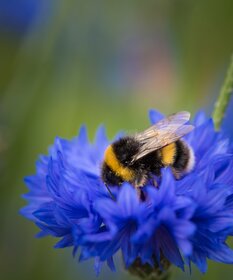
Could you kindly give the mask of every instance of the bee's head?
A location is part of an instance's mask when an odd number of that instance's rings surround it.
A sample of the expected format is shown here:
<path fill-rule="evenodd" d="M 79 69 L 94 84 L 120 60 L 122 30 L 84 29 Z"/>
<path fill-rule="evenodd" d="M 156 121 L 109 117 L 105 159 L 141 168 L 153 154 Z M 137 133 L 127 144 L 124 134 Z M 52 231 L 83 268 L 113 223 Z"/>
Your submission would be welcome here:
<path fill-rule="evenodd" d="M 118 155 L 119 150 L 115 149 L 115 146 L 119 146 L 119 141 L 116 142 L 108 146 L 105 151 L 103 164 L 102 165 L 102 174 L 101 174 L 103 182 L 108 185 L 113 186 L 117 186 L 121 185 L 124 181 L 131 182 L 134 178 L 134 171 L 123 164 L 122 162 L 119 158 L 119 153 Z"/>
<path fill-rule="evenodd" d="M 104 162 L 102 166 L 101 177 L 104 183 L 109 186 L 120 186 L 123 182 L 122 178 L 119 176 L 109 168 L 109 166 Z"/>

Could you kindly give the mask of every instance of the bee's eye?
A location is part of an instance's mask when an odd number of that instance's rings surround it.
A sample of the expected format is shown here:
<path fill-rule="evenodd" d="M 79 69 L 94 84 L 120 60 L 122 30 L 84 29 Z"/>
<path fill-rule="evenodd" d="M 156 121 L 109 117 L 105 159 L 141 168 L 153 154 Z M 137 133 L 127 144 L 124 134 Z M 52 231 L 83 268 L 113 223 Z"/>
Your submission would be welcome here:
<path fill-rule="evenodd" d="M 129 161 L 128 160 L 124 160 L 121 162 L 125 165 L 128 165 L 129 163 Z"/>

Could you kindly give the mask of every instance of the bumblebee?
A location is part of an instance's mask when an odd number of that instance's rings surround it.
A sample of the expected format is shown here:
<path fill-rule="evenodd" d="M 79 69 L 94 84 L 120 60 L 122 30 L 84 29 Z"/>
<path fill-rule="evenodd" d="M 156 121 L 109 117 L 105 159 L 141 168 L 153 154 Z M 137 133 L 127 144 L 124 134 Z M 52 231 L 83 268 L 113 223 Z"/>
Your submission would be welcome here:
<path fill-rule="evenodd" d="M 106 186 L 119 186 L 125 181 L 129 182 L 137 188 L 141 188 L 150 180 L 154 180 L 155 176 L 161 176 L 161 169 L 170 166 L 176 179 L 178 179 L 183 175 L 191 171 L 194 167 L 195 159 L 192 148 L 181 138 L 193 130 L 193 126 L 187 123 L 190 118 L 190 112 L 179 112 L 163 119 L 158 122 L 144 131 L 131 136 L 126 136 L 121 138 L 109 145 L 105 151 L 101 172 L 102 179 Z"/>

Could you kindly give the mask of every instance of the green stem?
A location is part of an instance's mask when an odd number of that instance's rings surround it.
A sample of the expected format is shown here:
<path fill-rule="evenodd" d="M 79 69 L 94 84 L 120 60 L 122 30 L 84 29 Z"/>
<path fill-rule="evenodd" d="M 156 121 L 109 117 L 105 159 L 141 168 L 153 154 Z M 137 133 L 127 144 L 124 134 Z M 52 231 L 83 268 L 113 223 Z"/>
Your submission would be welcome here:
<path fill-rule="evenodd" d="M 226 110 L 231 96 L 233 92 L 233 56 L 232 54 L 230 65 L 227 71 L 227 74 L 224 82 L 222 87 L 218 98 L 215 104 L 215 107 L 212 115 L 216 130 L 219 130 L 221 126 L 221 124 L 225 115 Z"/>

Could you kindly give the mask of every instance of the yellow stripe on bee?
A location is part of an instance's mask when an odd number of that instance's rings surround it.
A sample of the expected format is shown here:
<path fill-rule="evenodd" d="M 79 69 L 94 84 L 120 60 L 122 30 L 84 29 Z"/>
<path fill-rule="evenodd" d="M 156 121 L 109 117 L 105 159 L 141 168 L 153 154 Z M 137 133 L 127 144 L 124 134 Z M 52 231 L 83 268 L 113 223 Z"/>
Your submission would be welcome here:
<path fill-rule="evenodd" d="M 165 166 L 172 165 L 174 163 L 176 152 L 176 144 L 174 143 L 172 143 L 166 146 L 161 149 L 161 158 L 162 162 Z"/>
<path fill-rule="evenodd" d="M 134 172 L 130 169 L 126 167 L 123 166 L 119 161 L 114 153 L 112 145 L 109 145 L 106 150 L 105 153 L 104 159 L 105 163 L 109 166 L 112 171 L 116 173 L 116 175 L 121 177 L 124 181 L 129 181 L 133 180 L 134 176 Z"/>

